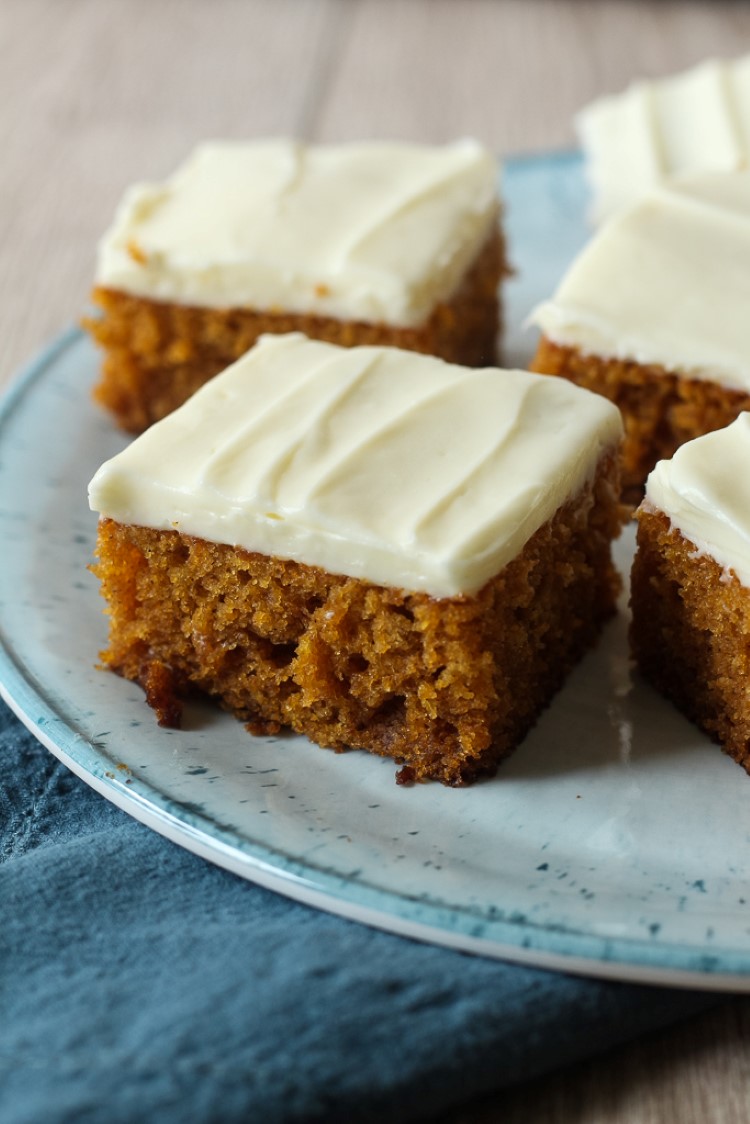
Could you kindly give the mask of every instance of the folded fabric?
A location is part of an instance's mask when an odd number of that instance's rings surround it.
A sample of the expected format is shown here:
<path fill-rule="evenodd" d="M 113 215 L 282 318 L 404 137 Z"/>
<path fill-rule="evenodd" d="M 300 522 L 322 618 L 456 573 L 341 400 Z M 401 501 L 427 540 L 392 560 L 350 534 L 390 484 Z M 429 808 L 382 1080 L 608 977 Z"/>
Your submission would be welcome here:
<path fill-rule="evenodd" d="M 0 702 L 0 1104 L 3 1124 L 130 1122 L 135 1119 L 170 1123 L 417 1120 L 465 1103 L 470 1098 L 561 1066 L 706 1007 L 716 996 L 584 979 L 507 964 L 409 940 L 308 908 L 235 877 L 174 845 L 133 820 L 84 785 L 42 747 Z"/>

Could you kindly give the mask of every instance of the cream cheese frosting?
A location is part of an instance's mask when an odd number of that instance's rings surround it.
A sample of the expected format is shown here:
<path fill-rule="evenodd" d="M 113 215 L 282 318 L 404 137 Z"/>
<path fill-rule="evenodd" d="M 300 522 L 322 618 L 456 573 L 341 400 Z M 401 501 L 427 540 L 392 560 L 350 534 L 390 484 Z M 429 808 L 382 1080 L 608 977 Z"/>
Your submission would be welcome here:
<path fill-rule="evenodd" d="M 693 176 L 656 189 L 605 226 L 590 241 L 563 278 L 552 300 L 539 306 L 530 317 L 553 342 L 594 355 L 658 365 L 687 377 L 716 382 L 730 389 L 750 390 L 750 172 Z"/>
<path fill-rule="evenodd" d="M 708 171 L 733 171 L 750 165 L 750 55 L 731 62 L 709 60 L 687 71 L 662 80 L 634 82 L 624 93 L 599 99 L 579 112 L 576 122 L 587 161 L 587 169 L 594 192 L 593 218 L 599 222 L 637 199 L 645 191 L 669 177 Z"/>
<path fill-rule="evenodd" d="M 516 556 L 534 532 L 589 481 L 603 452 L 617 445 L 623 432 L 619 411 L 608 401 L 564 381 L 522 371 L 468 370 L 425 355 L 379 347 L 340 348 L 296 334 L 262 337 L 253 349 L 99 469 L 90 486 L 90 504 L 93 510 L 122 523 L 165 529 L 292 560 L 380 584 L 447 597 L 474 593 Z"/>
<path fill-rule="evenodd" d="M 660 461 L 648 477 L 644 504 L 667 514 L 672 525 L 703 554 L 710 555 L 724 568 L 733 571 L 744 586 L 750 587 L 750 414 L 744 412 L 726 428 L 695 439 L 680 447 L 671 459 Z"/>
<path fill-rule="evenodd" d="M 99 245 L 96 285 L 162 301 L 209 307 L 242 307 L 411 326 L 423 323 L 438 302 L 451 296 L 497 221 L 497 162 L 478 142 L 468 139 L 440 147 L 378 142 L 312 147 L 283 138 L 253 142 L 212 142 L 202 144 L 166 182 L 135 184 L 124 196 L 112 225 Z"/>

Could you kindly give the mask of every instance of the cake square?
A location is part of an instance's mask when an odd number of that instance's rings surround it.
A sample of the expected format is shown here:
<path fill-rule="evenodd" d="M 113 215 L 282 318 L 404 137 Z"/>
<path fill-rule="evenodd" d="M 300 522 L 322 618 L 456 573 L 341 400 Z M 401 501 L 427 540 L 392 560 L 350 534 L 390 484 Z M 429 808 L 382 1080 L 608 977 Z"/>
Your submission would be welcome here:
<path fill-rule="evenodd" d="M 620 414 L 611 404 L 570 384 L 521 371 L 469 370 L 408 351 L 373 347 L 345 349 L 293 334 L 263 337 L 247 354 L 101 468 L 90 485 L 90 503 L 101 514 L 96 565 L 111 622 L 104 665 L 142 684 L 162 723 L 178 721 L 180 696 L 192 689 L 207 693 L 260 733 L 290 727 L 326 747 L 364 749 L 399 761 L 403 778 L 462 784 L 493 768 L 516 746 L 614 610 L 619 583 L 609 548 L 623 521 L 619 497 Z"/>
<path fill-rule="evenodd" d="M 671 178 L 701 172 L 732 172 L 750 165 L 750 54 L 738 60 L 724 61 L 711 59 L 680 73 L 656 80 L 640 80 L 631 84 L 626 91 L 596 99 L 577 114 L 576 124 L 585 156 L 587 173 L 594 195 L 592 215 L 596 222 L 606 221 L 624 207 L 632 205 L 644 193 Z"/>
<path fill-rule="evenodd" d="M 632 573 L 631 599 L 632 609 L 631 642 L 634 655 L 644 676 L 735 760 L 750 772 L 750 508 L 750 414 L 744 412 L 728 427 L 683 445 L 671 460 L 660 462 L 649 477 L 644 500 L 638 511 L 638 546 Z"/>
<path fill-rule="evenodd" d="M 436 355 L 467 366 L 494 364 L 500 323 L 499 283 L 507 269 L 499 218 L 496 160 L 472 139 L 435 147 L 379 142 L 317 147 L 279 139 L 251 142 L 202 143 L 165 183 L 134 185 L 123 198 L 112 225 L 100 243 L 93 300 L 101 314 L 84 322 L 105 355 L 95 397 L 126 430 L 138 433 L 185 401 L 198 387 L 248 350 L 261 334 L 297 332 L 341 345 L 389 345 Z"/>
<path fill-rule="evenodd" d="M 565 378 L 610 398 L 623 412 L 626 436 L 623 453 L 623 480 L 627 493 L 640 498 L 646 477 L 658 460 L 668 458 L 686 441 L 729 424 L 742 411 L 750 408 L 750 185 L 750 172 L 696 176 L 656 189 L 602 228 L 572 264 L 551 300 L 536 308 L 531 318 L 543 331 L 531 369 Z"/>

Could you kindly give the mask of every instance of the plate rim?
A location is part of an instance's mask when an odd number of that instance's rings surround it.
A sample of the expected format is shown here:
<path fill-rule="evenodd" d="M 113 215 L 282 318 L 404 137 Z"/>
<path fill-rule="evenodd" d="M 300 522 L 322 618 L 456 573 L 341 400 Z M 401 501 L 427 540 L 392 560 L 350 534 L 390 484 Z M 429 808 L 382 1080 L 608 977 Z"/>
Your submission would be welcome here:
<path fill-rule="evenodd" d="M 221 832 L 202 831 L 134 791 L 130 791 L 117 779 L 98 775 L 64 747 L 50 732 L 54 722 L 60 721 L 68 734 L 71 727 L 25 679 L 22 683 L 44 714 L 35 721 L 21 699 L 8 690 L 1 673 L 10 661 L 17 669 L 3 642 L 0 648 L 0 696 L 38 741 L 88 786 L 143 825 L 199 857 L 242 878 L 311 907 L 416 941 L 525 966 L 620 982 L 707 991 L 750 992 L 750 975 L 736 970 L 722 970 L 720 954 L 710 956 L 711 964 L 699 969 L 677 968 L 620 957 L 620 952 L 649 949 L 648 941 L 597 937 L 568 930 L 558 934 L 574 944 L 580 941 L 599 945 L 602 955 L 550 951 L 528 944 L 479 937 L 419 921 L 341 896 L 334 886 L 326 886 L 326 873 L 306 863 L 308 871 L 315 870 L 321 884 L 274 865 L 253 851 L 266 849 L 269 855 L 280 855 L 253 841 L 246 848 L 232 847 L 221 838 Z M 549 933 L 551 928 L 524 921 L 505 921 L 493 923 L 514 933 Z M 358 884 L 372 896 L 409 902 L 407 897 Z M 657 960 L 665 959 L 665 953 L 673 949 L 677 960 L 683 950 L 678 946 L 660 945 Z M 420 900 L 420 908 L 426 912 L 450 912 L 445 909 Z M 196 813 L 196 818 L 210 824 L 211 820 Z M 331 882 L 343 880 L 328 876 Z"/>

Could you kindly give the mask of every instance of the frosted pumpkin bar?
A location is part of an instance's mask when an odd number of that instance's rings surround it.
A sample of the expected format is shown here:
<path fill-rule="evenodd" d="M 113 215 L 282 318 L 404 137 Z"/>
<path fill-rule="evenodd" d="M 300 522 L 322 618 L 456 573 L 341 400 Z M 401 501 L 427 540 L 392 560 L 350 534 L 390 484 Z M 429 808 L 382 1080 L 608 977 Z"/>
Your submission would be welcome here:
<path fill-rule="evenodd" d="M 684 713 L 750 772 L 750 453 L 750 414 L 743 413 L 729 427 L 685 444 L 671 460 L 660 462 L 648 478 L 645 498 L 638 512 L 638 547 L 632 575 L 632 648 L 644 675 Z"/>
<path fill-rule="evenodd" d="M 296 331 L 345 346 L 371 344 L 403 347 L 470 366 L 494 364 L 500 320 L 498 287 L 506 266 L 499 217 L 497 161 L 475 141 L 465 140 L 439 147 L 379 142 L 310 147 L 290 140 L 203 143 L 164 183 L 136 184 L 126 193 L 100 245 L 93 298 L 102 315 L 85 323 L 105 354 L 95 397 L 127 431 L 139 432 L 186 400 L 199 386 L 243 354 L 261 334 Z"/>
<path fill-rule="evenodd" d="M 575 120 L 584 151 L 587 170 L 594 193 L 593 216 L 597 222 L 612 217 L 621 207 L 633 204 L 645 192 L 670 178 L 704 172 L 729 172 L 750 166 L 750 55 L 731 61 L 708 60 L 679 74 L 652 81 L 638 80 L 622 93 L 599 98 L 579 112 Z"/>
<path fill-rule="evenodd" d="M 728 424 L 750 403 L 750 172 L 697 176 L 657 189 L 601 229 L 570 267 L 551 300 L 538 307 L 531 317 L 543 332 L 532 366 L 535 371 L 561 376 L 610 398 L 623 411 L 626 433 L 623 473 L 626 489 L 641 488 L 657 460 L 670 457 L 682 443 Z"/>
<path fill-rule="evenodd" d="M 609 547 L 620 528 L 619 475 L 620 414 L 609 402 L 566 383 L 521 371 L 469 370 L 411 352 L 375 347 L 345 349 L 293 334 L 263 337 L 251 351 L 100 469 L 90 485 L 90 505 L 101 514 L 96 568 L 110 615 L 109 645 L 102 658 L 107 667 L 143 685 L 162 722 L 177 722 L 180 696 L 192 688 L 209 694 L 259 733 L 290 727 L 325 747 L 359 747 L 397 760 L 403 779 L 436 779 L 455 786 L 493 769 L 518 744 L 613 611 L 619 582 Z"/>

